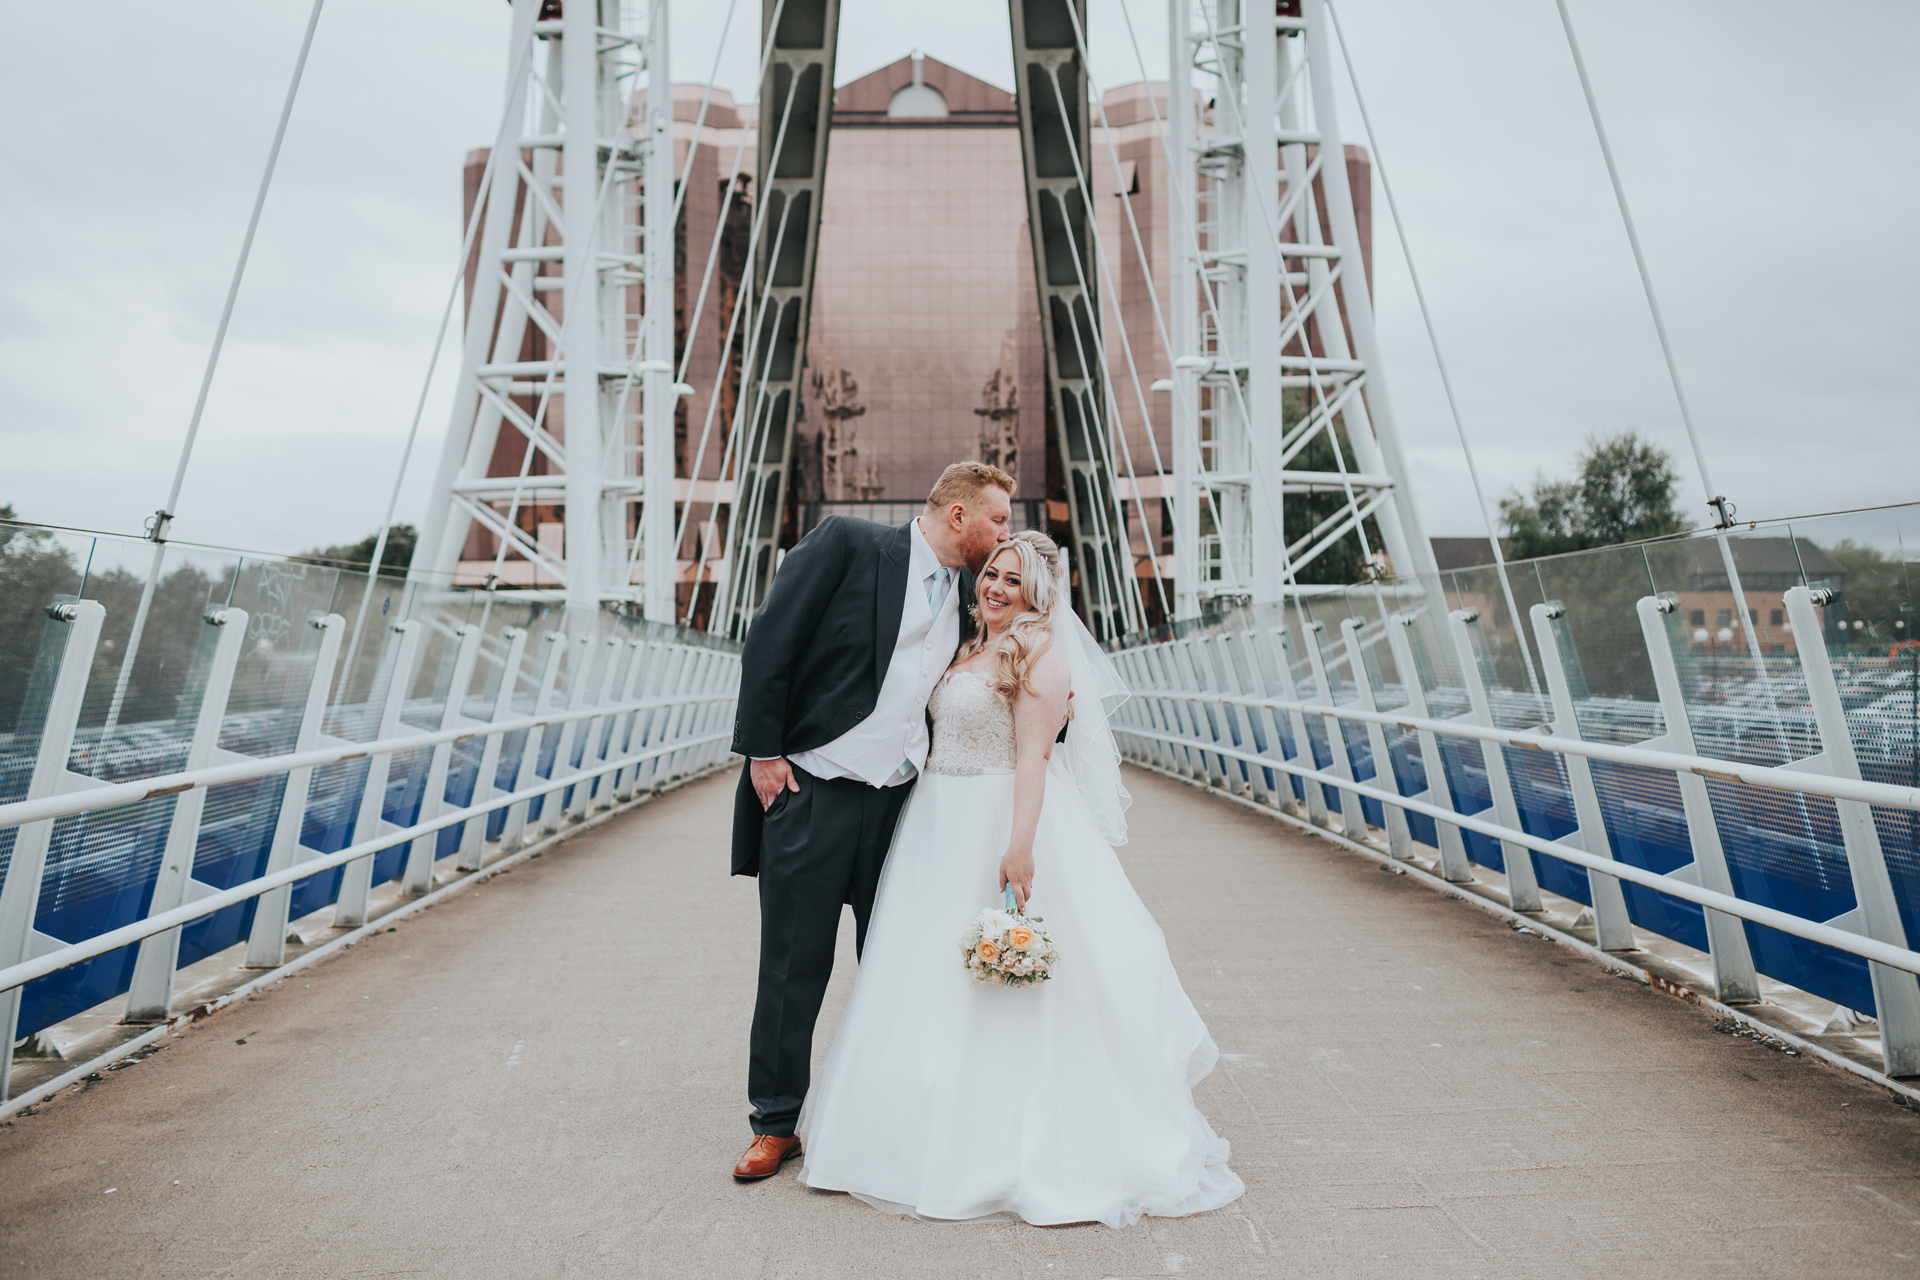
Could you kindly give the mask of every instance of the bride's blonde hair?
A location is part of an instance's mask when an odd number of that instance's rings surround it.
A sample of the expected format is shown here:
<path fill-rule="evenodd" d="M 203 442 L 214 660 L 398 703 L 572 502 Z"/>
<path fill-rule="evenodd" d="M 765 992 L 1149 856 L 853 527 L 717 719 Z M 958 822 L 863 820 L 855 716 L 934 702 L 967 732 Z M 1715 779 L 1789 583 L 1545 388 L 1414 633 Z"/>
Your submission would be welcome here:
<path fill-rule="evenodd" d="M 1057 544 L 1043 532 L 1028 530 L 1014 535 L 1010 540 L 995 547 L 988 564 L 1010 550 L 1017 556 L 1021 595 L 1027 605 L 995 643 L 988 681 L 994 691 L 1010 703 L 1021 691 L 1038 696 L 1030 678 L 1033 666 L 1052 641 L 1051 615 L 1059 590 L 1056 575 L 1063 556 Z M 986 647 L 984 629 L 970 641 L 964 658 L 974 656 Z"/>

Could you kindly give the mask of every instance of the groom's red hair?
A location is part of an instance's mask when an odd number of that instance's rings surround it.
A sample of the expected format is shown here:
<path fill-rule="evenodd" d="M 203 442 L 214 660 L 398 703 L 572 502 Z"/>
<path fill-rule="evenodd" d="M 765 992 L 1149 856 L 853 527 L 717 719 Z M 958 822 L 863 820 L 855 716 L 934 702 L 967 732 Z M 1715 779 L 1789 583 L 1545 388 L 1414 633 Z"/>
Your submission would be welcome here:
<path fill-rule="evenodd" d="M 927 498 L 927 508 L 934 511 L 943 510 L 956 503 L 961 503 L 970 511 L 975 509 L 983 492 L 990 488 L 999 488 L 1011 498 L 1017 490 L 1017 482 L 1005 471 L 980 461 L 955 462 L 944 469 Z"/>

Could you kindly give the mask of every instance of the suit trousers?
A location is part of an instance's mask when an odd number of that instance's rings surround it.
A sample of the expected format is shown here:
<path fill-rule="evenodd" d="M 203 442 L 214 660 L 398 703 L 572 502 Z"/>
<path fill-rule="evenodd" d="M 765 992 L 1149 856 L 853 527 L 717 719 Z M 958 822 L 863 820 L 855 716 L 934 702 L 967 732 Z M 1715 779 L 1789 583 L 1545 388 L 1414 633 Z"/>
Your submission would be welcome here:
<path fill-rule="evenodd" d="M 898 818 L 913 784 L 876 788 L 854 778 L 817 779 L 798 766 L 791 766 L 801 791 L 783 790 L 764 814 L 758 879 L 762 920 L 758 989 L 750 1040 L 749 1097 L 755 1108 L 750 1120 L 754 1133 L 792 1136 L 809 1085 L 813 1032 L 832 969 L 842 904 L 852 904 L 856 925 L 856 956 L 862 948 L 881 873 Z"/>

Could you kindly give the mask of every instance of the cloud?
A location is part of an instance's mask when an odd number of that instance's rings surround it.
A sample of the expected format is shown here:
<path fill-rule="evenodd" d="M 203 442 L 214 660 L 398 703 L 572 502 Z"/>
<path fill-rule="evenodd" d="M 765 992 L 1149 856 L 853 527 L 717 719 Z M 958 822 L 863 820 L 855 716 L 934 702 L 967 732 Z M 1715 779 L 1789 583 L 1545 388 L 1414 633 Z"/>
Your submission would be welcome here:
<path fill-rule="evenodd" d="M 1573 6 L 1717 485 L 1753 517 L 1909 499 L 1920 380 L 1912 350 L 1920 305 L 1920 248 L 1908 228 L 1920 181 L 1906 163 L 1920 91 L 1904 57 L 1920 37 L 1920 10 L 1864 0 L 1819 15 L 1779 2 L 1685 6 L 1581 1 Z M 0 407 L 0 498 L 45 521 L 132 531 L 164 498 L 305 17 L 304 6 L 213 0 L 192 10 L 122 3 L 78 8 L 0 0 L 0 77 L 10 88 L 0 212 L 0 371 L 11 391 Z M 502 100 L 507 4 L 328 0 L 180 508 L 179 537 L 283 551 L 349 539 L 374 529 L 384 508 L 458 250 L 461 162 L 491 136 Z M 1568 465 L 1587 435 L 1637 425 L 1682 460 L 1689 511 L 1703 496 L 1553 7 L 1530 0 L 1479 0 L 1451 7 L 1378 0 L 1340 8 L 1490 498 Z M 1389 220 L 1376 189 L 1377 292 L 1387 373 L 1428 532 L 1475 532 L 1480 522 Z M 1011 82 L 1005 6 L 848 0 L 837 61 L 843 83 L 916 47 L 999 84 Z M 707 78 L 725 8 L 680 3 L 673 14 L 676 79 Z M 1116 0 L 1092 0 L 1093 71 L 1106 88 L 1141 77 Z M 759 7 L 740 3 L 716 79 L 745 98 L 753 87 Z M 400 513 L 417 519 L 446 418 L 447 378 L 431 400 Z M 1164 74 L 1165 8 L 1127 0 L 1150 74 Z M 1359 113 L 1345 94 L 1344 134 L 1362 141 Z"/>

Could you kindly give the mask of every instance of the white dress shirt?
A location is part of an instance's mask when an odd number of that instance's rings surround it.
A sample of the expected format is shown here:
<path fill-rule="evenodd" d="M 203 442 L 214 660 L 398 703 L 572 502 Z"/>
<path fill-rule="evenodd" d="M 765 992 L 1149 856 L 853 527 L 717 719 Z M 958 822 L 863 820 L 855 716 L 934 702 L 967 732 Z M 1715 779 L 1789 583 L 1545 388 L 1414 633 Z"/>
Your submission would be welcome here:
<path fill-rule="evenodd" d="M 935 684 L 950 664 L 959 644 L 959 571 L 944 569 L 941 564 L 915 519 L 911 527 L 907 586 L 896 643 L 873 711 L 838 738 L 814 750 L 791 754 L 789 760 L 817 778 L 858 778 L 875 787 L 899 785 L 913 779 L 924 766 L 929 747 L 925 708 Z"/>

